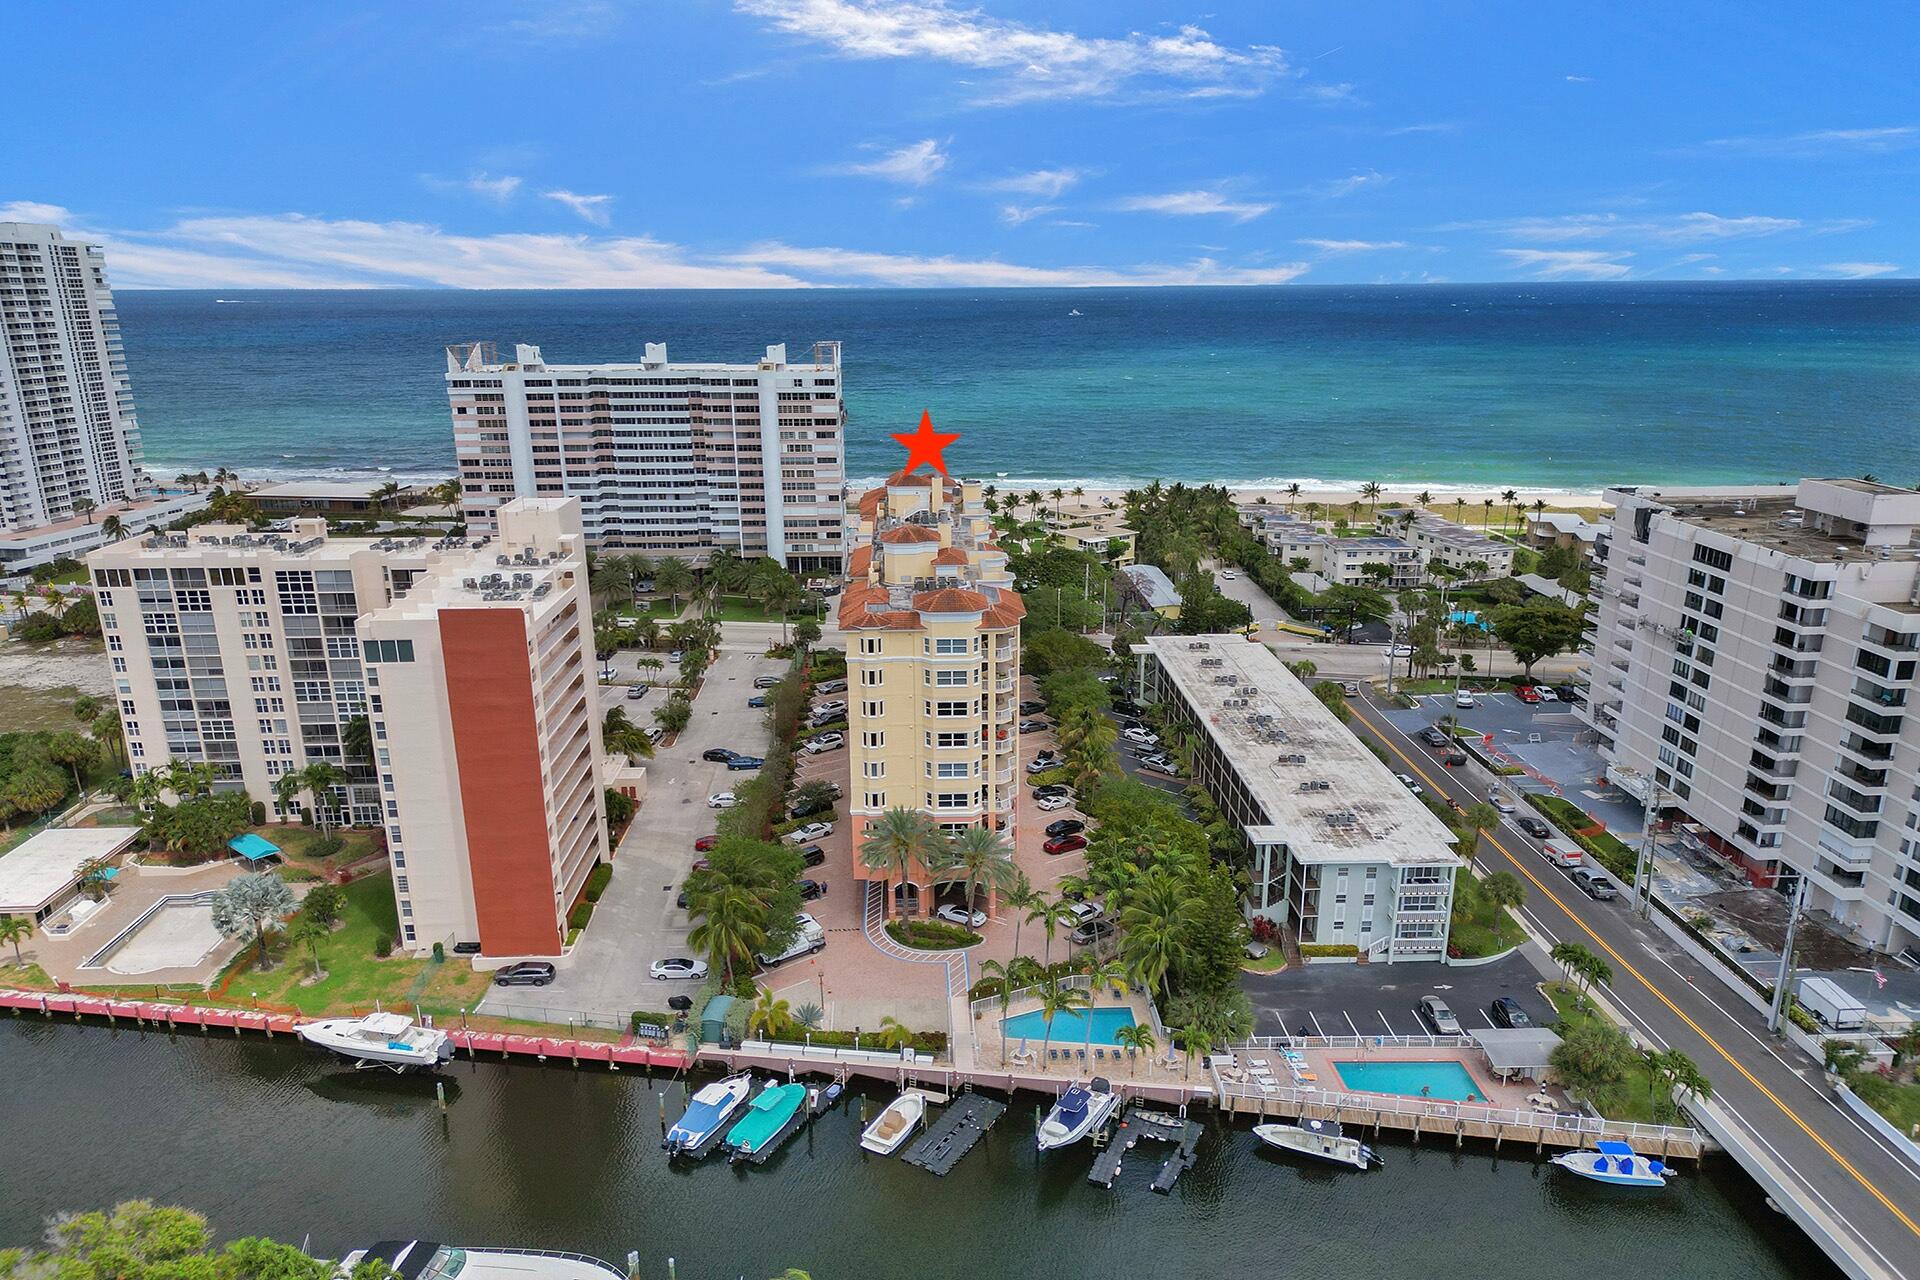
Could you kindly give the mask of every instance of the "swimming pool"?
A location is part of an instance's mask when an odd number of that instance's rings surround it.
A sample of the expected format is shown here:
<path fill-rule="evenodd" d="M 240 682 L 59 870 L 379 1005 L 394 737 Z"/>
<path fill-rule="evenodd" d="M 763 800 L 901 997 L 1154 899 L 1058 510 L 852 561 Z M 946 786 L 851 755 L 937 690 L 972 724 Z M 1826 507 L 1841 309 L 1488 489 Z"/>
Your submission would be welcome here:
<path fill-rule="evenodd" d="M 1337 1062 L 1333 1064 L 1345 1088 L 1350 1090 L 1454 1101 L 1466 1101 L 1470 1095 L 1477 1100 L 1486 1100 L 1486 1093 L 1460 1063 L 1451 1061 L 1369 1061 L 1365 1062 Z"/>
<path fill-rule="evenodd" d="M 1087 1011 L 1073 1010 L 1059 1012 L 1053 1019 L 1050 1043 L 1059 1046 L 1090 1043 L 1104 1045 L 1118 1045 L 1118 1031 L 1136 1021 L 1132 1008 L 1122 1007 L 1097 1007 Z M 1003 1022 L 1003 1036 L 1009 1041 L 1028 1039 L 1036 1043 L 1048 1037 L 1048 1024 L 1043 1012 L 1036 1010 L 1008 1017 Z M 1088 1027 L 1089 1014 L 1091 1018 L 1091 1031 Z"/>

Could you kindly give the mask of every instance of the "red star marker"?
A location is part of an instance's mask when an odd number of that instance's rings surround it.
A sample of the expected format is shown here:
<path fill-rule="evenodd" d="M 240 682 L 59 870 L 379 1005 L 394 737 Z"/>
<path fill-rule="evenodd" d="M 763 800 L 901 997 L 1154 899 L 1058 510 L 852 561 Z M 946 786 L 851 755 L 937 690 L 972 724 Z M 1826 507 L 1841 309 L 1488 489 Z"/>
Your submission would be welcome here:
<path fill-rule="evenodd" d="M 924 411 L 917 429 L 913 434 L 894 434 L 890 437 L 907 449 L 910 454 L 903 472 L 910 474 L 924 462 L 944 477 L 949 476 L 942 455 L 943 449 L 960 437 L 958 433 L 941 433 L 934 431 L 929 413 Z"/>

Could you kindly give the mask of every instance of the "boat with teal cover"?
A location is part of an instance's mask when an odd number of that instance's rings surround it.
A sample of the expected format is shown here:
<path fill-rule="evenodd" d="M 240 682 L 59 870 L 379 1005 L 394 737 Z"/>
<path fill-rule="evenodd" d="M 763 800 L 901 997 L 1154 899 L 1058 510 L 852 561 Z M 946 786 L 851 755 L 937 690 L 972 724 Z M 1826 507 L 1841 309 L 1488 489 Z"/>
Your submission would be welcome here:
<path fill-rule="evenodd" d="M 770 1154 L 798 1125 L 807 1095 L 807 1088 L 797 1082 L 766 1087 L 749 1104 L 745 1115 L 728 1131 L 724 1142 L 734 1161 L 745 1160 L 760 1161 Z"/>

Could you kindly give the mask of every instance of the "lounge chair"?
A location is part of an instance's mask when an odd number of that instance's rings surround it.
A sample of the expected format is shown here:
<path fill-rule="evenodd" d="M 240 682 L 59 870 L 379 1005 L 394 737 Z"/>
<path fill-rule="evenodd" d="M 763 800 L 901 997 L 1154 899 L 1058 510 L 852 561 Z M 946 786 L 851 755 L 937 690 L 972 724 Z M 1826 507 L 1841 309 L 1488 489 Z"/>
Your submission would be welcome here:
<path fill-rule="evenodd" d="M 1084 1062 L 1088 1059 L 1085 1047 L 1074 1051 L 1079 1061 Z"/>
<path fill-rule="evenodd" d="M 1104 1061 L 1105 1057 L 1105 1049 L 1097 1047 L 1093 1050 L 1095 1061 Z"/>
<path fill-rule="evenodd" d="M 1060 1050 L 1049 1048 L 1047 1051 L 1049 1061 L 1057 1061 L 1060 1055 Z"/>

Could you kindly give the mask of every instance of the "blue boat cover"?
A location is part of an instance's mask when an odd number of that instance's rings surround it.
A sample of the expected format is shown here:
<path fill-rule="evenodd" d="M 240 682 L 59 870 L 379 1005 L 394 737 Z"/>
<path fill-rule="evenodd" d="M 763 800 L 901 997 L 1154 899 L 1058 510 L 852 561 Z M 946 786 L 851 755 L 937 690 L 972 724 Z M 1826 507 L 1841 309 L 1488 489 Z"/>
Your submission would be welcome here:
<path fill-rule="evenodd" d="M 1084 1114 L 1088 1107 L 1091 1095 L 1087 1089 L 1075 1084 L 1060 1098 L 1057 1108 L 1063 1119 L 1075 1118 Z"/>
<path fill-rule="evenodd" d="M 1621 1157 L 1631 1157 L 1634 1153 L 1629 1145 L 1620 1141 L 1602 1140 L 1595 1143 L 1597 1150 L 1603 1153 Z"/>

